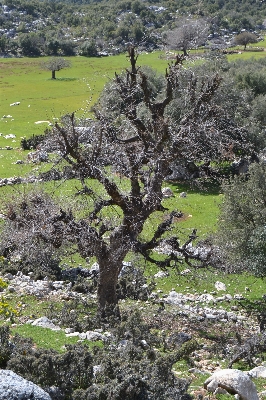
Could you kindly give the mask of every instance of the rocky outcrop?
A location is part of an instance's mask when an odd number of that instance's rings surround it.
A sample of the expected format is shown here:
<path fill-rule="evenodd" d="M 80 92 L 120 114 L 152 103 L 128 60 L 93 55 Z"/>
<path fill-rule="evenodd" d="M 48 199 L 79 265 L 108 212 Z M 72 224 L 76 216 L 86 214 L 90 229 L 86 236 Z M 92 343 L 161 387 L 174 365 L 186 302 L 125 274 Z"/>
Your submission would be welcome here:
<path fill-rule="evenodd" d="M 51 400 L 50 395 L 38 386 L 16 374 L 12 371 L 8 370 L 0 370 L 0 400 Z"/>

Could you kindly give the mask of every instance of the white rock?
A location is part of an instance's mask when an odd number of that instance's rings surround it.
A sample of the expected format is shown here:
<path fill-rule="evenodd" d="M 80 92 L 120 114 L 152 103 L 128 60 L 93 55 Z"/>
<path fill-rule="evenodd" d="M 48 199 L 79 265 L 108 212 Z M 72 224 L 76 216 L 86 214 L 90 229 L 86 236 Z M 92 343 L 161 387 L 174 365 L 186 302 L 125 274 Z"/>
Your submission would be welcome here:
<path fill-rule="evenodd" d="M 65 328 L 65 333 L 68 334 L 75 332 L 74 331 L 74 329 L 72 328 Z"/>
<path fill-rule="evenodd" d="M 239 370 L 233 369 L 225 369 L 216 372 L 207 379 L 204 384 L 205 390 L 213 381 L 218 383 L 218 387 L 220 387 L 226 390 L 230 393 L 237 394 L 240 396 L 241 400 L 259 400 L 257 392 L 256 387 L 249 376 L 249 375 Z M 211 386 L 212 387 L 216 386 L 214 382 Z"/>
<path fill-rule="evenodd" d="M 217 395 L 218 394 L 222 394 L 229 395 L 229 393 L 224 389 L 220 387 L 219 387 L 215 390 L 214 394 Z"/>
<path fill-rule="evenodd" d="M 226 290 L 226 286 L 223 282 L 217 281 L 216 280 L 215 285 L 216 290 L 222 291 L 226 291 L 227 289 Z"/>
<path fill-rule="evenodd" d="M 104 340 L 104 336 L 101 333 L 93 331 L 88 331 L 87 330 L 86 335 L 87 340 L 92 341 Z"/>
<path fill-rule="evenodd" d="M 29 381 L 9 370 L 0 370 L 0 399 L 5 400 L 3 399 L 14 400 L 22 399 L 43 400 L 51 400 L 50 395 L 41 388 L 33 383 L 34 382 Z"/>
<path fill-rule="evenodd" d="M 82 332 L 84 333 L 80 333 L 79 336 L 80 339 L 83 340 L 87 339 L 87 337 L 86 333 Z"/>
<path fill-rule="evenodd" d="M 205 293 L 203 294 L 199 296 L 198 296 L 197 300 L 201 302 L 204 302 L 208 303 L 214 300 L 214 296 L 211 295 L 207 293 Z"/>
<path fill-rule="evenodd" d="M 206 388 L 209 392 L 214 393 L 218 387 L 218 382 L 215 380 L 211 380 L 206 387 Z"/>
<path fill-rule="evenodd" d="M 70 332 L 72 333 L 68 333 L 67 332 L 66 337 L 79 337 L 80 333 L 78 332 Z"/>
<path fill-rule="evenodd" d="M 13 280 L 14 278 L 14 276 L 10 273 L 8 273 L 4 275 L 4 279 L 9 280 Z"/>
<path fill-rule="evenodd" d="M 254 378 L 266 378 L 266 367 L 262 366 L 259 366 L 254 368 L 248 372 L 248 375 Z"/>
<path fill-rule="evenodd" d="M 48 328 L 52 330 L 60 330 L 62 329 L 58 326 L 57 326 L 50 320 L 45 316 L 35 320 L 32 324 L 34 326 L 39 326 L 44 328 Z"/>
<path fill-rule="evenodd" d="M 190 269 L 186 269 L 180 272 L 182 273 L 179 274 L 183 275 L 186 275 L 191 274 L 191 270 Z"/>
<path fill-rule="evenodd" d="M 172 188 L 166 187 L 162 189 L 162 193 L 164 198 L 174 197 L 174 194 L 172 190 L 170 189 Z"/>
<path fill-rule="evenodd" d="M 169 276 L 169 273 L 168 272 L 160 271 L 154 275 L 154 278 L 163 278 Z"/>

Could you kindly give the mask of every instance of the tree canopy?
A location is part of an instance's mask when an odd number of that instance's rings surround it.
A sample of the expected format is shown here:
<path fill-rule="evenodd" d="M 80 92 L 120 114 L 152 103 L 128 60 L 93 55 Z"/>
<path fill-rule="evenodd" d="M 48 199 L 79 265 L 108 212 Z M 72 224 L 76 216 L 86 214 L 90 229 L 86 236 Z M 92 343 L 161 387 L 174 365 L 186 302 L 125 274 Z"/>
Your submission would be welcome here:
<path fill-rule="evenodd" d="M 258 40 L 257 36 L 253 33 L 249 32 L 243 32 L 235 36 L 234 40 L 235 44 L 239 45 L 243 45 L 245 50 L 247 45 L 250 43 L 256 43 Z"/>
<path fill-rule="evenodd" d="M 71 67 L 71 63 L 70 61 L 65 59 L 66 58 L 58 57 L 52 57 L 52 58 L 45 62 L 41 63 L 41 67 L 44 69 L 46 69 L 52 72 L 52 79 L 56 79 L 56 74 L 55 76 L 56 71 L 60 71 L 62 69 Z"/>
<path fill-rule="evenodd" d="M 182 50 L 186 57 L 188 49 L 195 49 L 201 45 L 205 44 L 209 31 L 209 27 L 206 21 L 202 20 L 193 20 L 187 21 L 184 25 L 183 23 L 179 26 L 172 30 L 167 33 L 166 41 L 169 48 L 173 50 Z"/>

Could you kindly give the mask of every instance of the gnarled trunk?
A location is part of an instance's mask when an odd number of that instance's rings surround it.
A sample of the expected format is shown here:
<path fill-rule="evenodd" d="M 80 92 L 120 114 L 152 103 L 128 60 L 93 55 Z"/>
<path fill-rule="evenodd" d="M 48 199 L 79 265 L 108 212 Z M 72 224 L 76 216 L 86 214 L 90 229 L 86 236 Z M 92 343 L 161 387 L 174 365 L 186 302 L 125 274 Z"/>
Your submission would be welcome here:
<path fill-rule="evenodd" d="M 110 316 L 115 316 L 119 318 L 120 316 L 118 305 L 118 300 L 116 290 L 118 279 L 119 272 L 121 271 L 122 266 L 122 262 L 118 263 L 115 259 L 111 262 L 106 260 L 99 260 L 99 277 L 97 294 L 98 298 L 98 305 L 100 317 L 104 319 Z"/>

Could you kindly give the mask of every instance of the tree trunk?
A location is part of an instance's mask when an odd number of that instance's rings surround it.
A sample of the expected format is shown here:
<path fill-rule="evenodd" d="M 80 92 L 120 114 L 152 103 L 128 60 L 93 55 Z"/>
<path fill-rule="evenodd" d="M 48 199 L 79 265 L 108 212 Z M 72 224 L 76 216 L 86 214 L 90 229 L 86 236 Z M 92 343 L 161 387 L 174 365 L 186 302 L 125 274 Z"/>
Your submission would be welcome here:
<path fill-rule="evenodd" d="M 56 79 L 55 74 L 55 70 L 52 70 L 52 79 Z"/>
<path fill-rule="evenodd" d="M 99 313 L 101 318 L 105 319 L 112 315 L 113 316 L 120 317 L 117 295 L 116 290 L 118 280 L 118 276 L 121 269 L 118 262 L 114 262 L 106 264 L 106 260 L 99 260 L 99 269 L 100 271 L 99 276 L 98 289 L 97 293 L 98 299 Z"/>
<path fill-rule="evenodd" d="M 183 53 L 185 57 L 188 55 L 187 50 L 187 48 L 185 47 L 183 47 Z"/>

